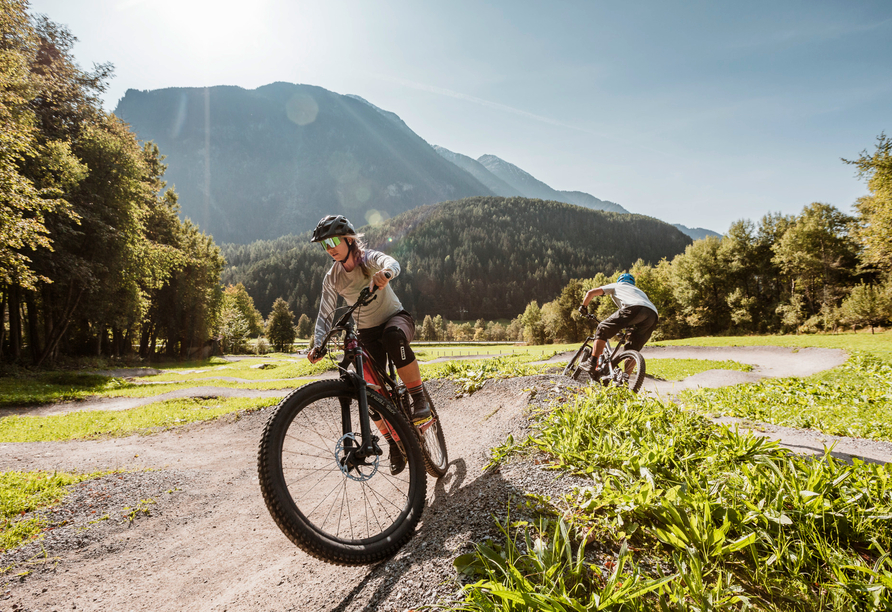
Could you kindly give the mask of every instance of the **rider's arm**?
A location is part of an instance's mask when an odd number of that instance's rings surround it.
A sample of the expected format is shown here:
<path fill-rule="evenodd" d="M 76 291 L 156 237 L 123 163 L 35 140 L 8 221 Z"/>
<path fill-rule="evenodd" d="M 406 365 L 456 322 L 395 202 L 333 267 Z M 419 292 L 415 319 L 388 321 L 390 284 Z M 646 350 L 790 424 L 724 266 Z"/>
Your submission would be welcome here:
<path fill-rule="evenodd" d="M 587 306 L 591 301 L 595 297 L 597 297 L 606 294 L 601 286 L 590 290 L 587 292 L 582 303 L 582 306 Z"/>
<path fill-rule="evenodd" d="M 338 295 L 335 290 L 329 274 L 323 279 L 322 295 L 320 301 L 320 307 L 316 323 L 314 334 L 314 341 L 308 356 L 309 358 L 313 353 L 312 349 L 321 346 L 324 339 L 331 327 L 333 316 L 337 303 Z"/>
<path fill-rule="evenodd" d="M 377 270 L 372 278 L 372 282 L 380 288 L 386 286 L 388 282 L 397 276 L 400 272 L 400 267 L 398 262 L 393 258 L 383 253 L 369 249 L 367 252 L 368 261 L 371 268 Z"/>

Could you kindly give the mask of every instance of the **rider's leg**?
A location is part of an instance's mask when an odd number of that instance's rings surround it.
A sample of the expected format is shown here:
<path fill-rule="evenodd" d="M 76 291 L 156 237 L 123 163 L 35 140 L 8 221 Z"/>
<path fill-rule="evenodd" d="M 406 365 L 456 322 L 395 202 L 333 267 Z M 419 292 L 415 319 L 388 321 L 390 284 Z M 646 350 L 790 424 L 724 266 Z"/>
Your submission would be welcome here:
<path fill-rule="evenodd" d="M 413 405 L 413 421 L 420 421 L 429 418 L 431 413 L 427 402 L 424 396 L 424 388 L 417 359 L 402 367 L 396 368 L 400 378 L 404 383 L 408 391 L 412 397 Z"/>
<path fill-rule="evenodd" d="M 657 324 L 659 318 L 656 312 L 645 306 L 637 306 L 635 310 L 633 318 L 628 323 L 634 326 L 627 348 L 640 352 L 643 348 L 645 344 L 650 338 Z M 628 360 L 625 365 L 625 370 L 627 374 L 632 374 L 636 363 L 632 360 Z"/>
<path fill-rule="evenodd" d="M 593 369 L 592 372 L 594 378 L 600 374 L 607 374 L 607 371 L 599 371 L 597 368 L 598 364 L 598 360 L 603 352 L 608 339 L 614 336 L 623 328 L 628 315 L 627 309 L 624 308 L 617 311 L 599 324 L 596 330 L 592 358 Z"/>
<path fill-rule="evenodd" d="M 591 359 L 593 367 L 596 367 L 599 359 L 606 345 L 606 340 L 597 338 L 594 343 Z"/>
<path fill-rule="evenodd" d="M 416 358 L 409 344 L 409 339 L 402 325 L 392 325 L 388 322 L 388 327 L 385 329 L 382 340 L 388 354 L 396 367 L 400 378 L 404 383 L 412 399 L 412 422 L 421 422 L 430 418 L 431 411 L 424 395 L 424 388 L 421 378 L 420 369 Z"/>

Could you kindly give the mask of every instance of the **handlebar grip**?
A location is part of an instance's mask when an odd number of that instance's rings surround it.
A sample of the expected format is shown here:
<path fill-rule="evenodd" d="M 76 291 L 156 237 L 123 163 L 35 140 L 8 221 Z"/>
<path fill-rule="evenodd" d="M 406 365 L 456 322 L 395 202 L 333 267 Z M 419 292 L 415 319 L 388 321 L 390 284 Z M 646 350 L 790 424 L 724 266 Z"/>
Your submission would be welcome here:
<path fill-rule="evenodd" d="M 373 282 L 369 291 L 369 295 L 371 295 L 375 293 L 378 289 L 377 284 L 376 286 Z M 388 280 L 393 278 L 393 274 L 390 270 L 385 270 L 383 271 Z"/>
<path fill-rule="evenodd" d="M 313 355 L 317 358 L 323 357 L 327 354 L 328 350 L 326 346 L 319 346 L 312 349 Z"/>

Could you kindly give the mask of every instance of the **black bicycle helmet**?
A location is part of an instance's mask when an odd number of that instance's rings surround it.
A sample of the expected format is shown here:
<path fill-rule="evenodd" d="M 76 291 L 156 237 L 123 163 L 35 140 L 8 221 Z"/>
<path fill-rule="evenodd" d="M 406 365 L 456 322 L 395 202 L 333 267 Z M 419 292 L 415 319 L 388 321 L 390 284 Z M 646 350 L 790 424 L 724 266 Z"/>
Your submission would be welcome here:
<path fill-rule="evenodd" d="M 342 215 L 328 215 L 319 221 L 313 233 L 311 242 L 320 242 L 325 239 L 336 236 L 354 236 L 356 232 L 354 227 L 347 218 Z"/>

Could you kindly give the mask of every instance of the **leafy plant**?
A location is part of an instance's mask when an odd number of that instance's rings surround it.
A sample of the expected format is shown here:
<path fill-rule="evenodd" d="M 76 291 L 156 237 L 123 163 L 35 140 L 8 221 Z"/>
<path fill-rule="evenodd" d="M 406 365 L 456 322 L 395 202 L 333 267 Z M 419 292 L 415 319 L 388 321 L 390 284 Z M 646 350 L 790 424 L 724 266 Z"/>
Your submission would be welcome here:
<path fill-rule="evenodd" d="M 815 429 L 831 434 L 888 440 L 892 440 L 892 362 L 862 353 L 857 353 L 841 367 L 832 371 L 804 379 L 798 378 L 769 379 L 759 383 L 682 392 L 681 399 L 688 407 L 703 413 L 731 415 L 780 425 Z"/>
<path fill-rule="evenodd" d="M 534 358 L 529 355 L 505 356 L 483 360 L 451 361 L 433 366 L 423 366 L 422 370 L 425 378 L 448 378 L 454 380 L 460 385 L 463 392 L 469 394 L 481 389 L 486 380 L 527 376 L 542 373 L 546 368 L 545 364 L 533 365 L 526 363 Z"/>
<path fill-rule="evenodd" d="M 543 582 L 530 582 L 528 548 L 509 543 L 523 536 L 518 526 L 506 530 L 502 566 L 465 562 L 488 574 L 484 580 L 466 587 L 465 610 L 521 609 L 530 602 L 541 603 L 540 593 L 557 593 L 569 599 L 549 609 L 584 610 L 736 610 L 749 607 L 771 610 L 888 610 L 892 601 L 889 551 L 892 546 L 892 467 L 858 462 L 842 463 L 828 453 L 816 458 L 795 455 L 767 439 L 716 426 L 696 414 L 672 404 L 632 395 L 621 389 L 607 390 L 591 387 L 569 402 L 555 404 L 539 412 L 533 435 L 495 450 L 499 458 L 518 451 L 547 453 L 546 466 L 591 478 L 591 486 L 580 487 L 564 502 L 569 550 L 593 540 L 621 553 L 613 563 L 624 568 L 622 584 L 656 585 L 654 589 L 635 593 L 626 600 L 605 600 L 601 583 L 574 598 L 556 576 L 567 571 L 567 560 L 553 561 L 535 573 Z M 604 576 L 613 568 L 606 565 L 595 568 Z M 525 584 L 513 576 L 516 572 L 528 580 Z"/>

